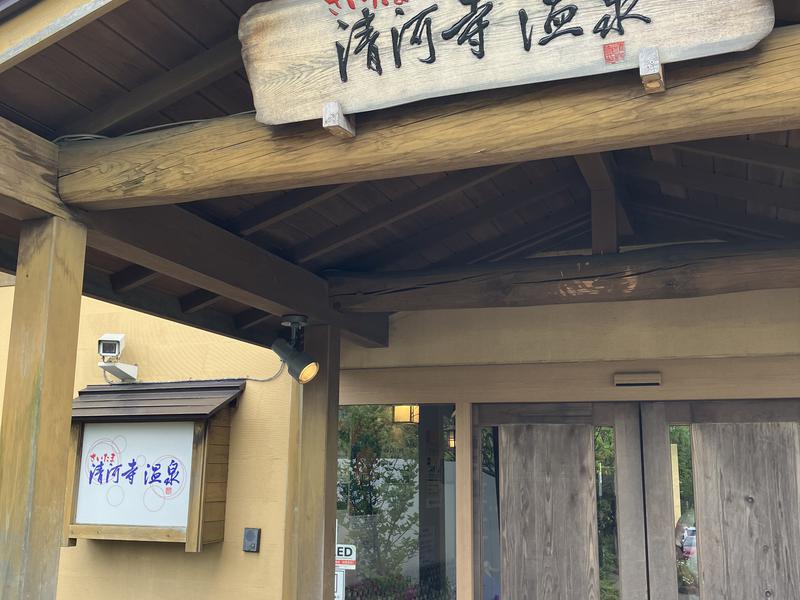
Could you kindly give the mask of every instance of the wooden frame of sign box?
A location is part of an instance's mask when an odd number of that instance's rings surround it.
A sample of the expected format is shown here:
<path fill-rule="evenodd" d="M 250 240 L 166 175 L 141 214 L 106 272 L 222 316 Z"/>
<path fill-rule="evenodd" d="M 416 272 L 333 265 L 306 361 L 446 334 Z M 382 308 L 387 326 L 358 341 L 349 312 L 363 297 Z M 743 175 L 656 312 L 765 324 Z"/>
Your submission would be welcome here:
<path fill-rule="evenodd" d="M 63 546 L 74 546 L 79 539 L 184 543 L 186 552 L 201 552 L 204 545 L 223 541 L 227 484 L 231 413 L 244 388 L 245 382 L 237 381 L 187 382 L 164 384 L 125 384 L 110 386 L 88 386 L 74 401 L 67 483 L 63 539 Z M 131 525 L 81 524 L 76 521 L 85 425 L 91 423 L 177 422 L 193 422 L 193 434 L 190 473 L 188 517 L 185 527 L 162 527 Z"/>

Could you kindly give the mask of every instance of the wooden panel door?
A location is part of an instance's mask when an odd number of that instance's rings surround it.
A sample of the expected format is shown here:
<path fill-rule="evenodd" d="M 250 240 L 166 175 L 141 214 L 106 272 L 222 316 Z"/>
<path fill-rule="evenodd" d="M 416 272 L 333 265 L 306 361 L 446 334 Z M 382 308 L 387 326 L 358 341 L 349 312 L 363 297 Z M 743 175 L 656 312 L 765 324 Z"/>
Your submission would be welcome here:
<path fill-rule="evenodd" d="M 768 599 L 800 599 L 800 507 L 798 503 L 798 474 L 800 467 L 800 425 L 789 422 L 766 422 L 762 423 L 701 423 L 693 425 L 693 433 L 700 586 L 701 598 L 733 600 Z"/>
<path fill-rule="evenodd" d="M 502 460 L 500 471 L 502 578 L 503 596 L 510 599 L 599 600 L 599 582 L 593 426 L 580 424 L 574 425 L 533 424 L 529 425 L 504 425 L 500 427 L 500 445 Z"/>
<path fill-rule="evenodd" d="M 800 400 L 771 401 L 650 403 L 641 404 L 649 570 L 651 600 L 672 600 L 687 597 L 703 600 L 800 600 Z M 670 469 L 670 427 L 691 427 L 691 465 L 694 496 L 697 578 L 698 590 L 689 595 L 679 595 L 677 589 L 676 542 L 680 526 L 672 509 L 676 476 Z"/>
<path fill-rule="evenodd" d="M 639 409 L 635 403 L 614 404 L 580 404 L 482 405 L 477 412 L 476 427 L 490 428 L 497 436 L 497 457 L 499 524 L 499 563 L 495 563 L 495 555 L 478 557 L 478 564 L 498 564 L 503 600 L 601 600 L 598 536 L 598 487 L 595 449 L 598 435 L 605 440 L 613 429 L 613 472 L 606 475 L 604 486 L 608 492 L 610 481 L 615 498 L 616 541 L 614 545 L 619 571 L 615 583 L 621 600 L 647 600 L 647 586 Z M 480 513 L 476 513 L 476 523 L 482 523 Z M 482 505 L 479 492 L 475 506 Z"/>

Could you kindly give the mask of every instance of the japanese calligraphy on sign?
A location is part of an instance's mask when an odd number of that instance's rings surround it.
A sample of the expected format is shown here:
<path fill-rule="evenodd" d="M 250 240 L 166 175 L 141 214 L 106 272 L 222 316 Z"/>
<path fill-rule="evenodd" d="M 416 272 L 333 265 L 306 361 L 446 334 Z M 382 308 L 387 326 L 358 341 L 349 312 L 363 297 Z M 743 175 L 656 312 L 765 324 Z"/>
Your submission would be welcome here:
<path fill-rule="evenodd" d="M 153 422 L 147 423 L 86 423 L 84 430 L 76 512 L 76 524 L 128 525 L 163 527 L 186 527 L 189 507 L 189 489 L 193 440 L 193 422 Z"/>
<path fill-rule="evenodd" d="M 613 72 L 637 68 L 640 48 L 657 48 L 663 64 L 751 48 L 771 31 L 775 21 L 772 0 L 274 0 L 256 5 L 242 18 L 239 35 L 259 121 L 270 125 L 320 118 L 325 102 L 337 101 L 350 114 L 409 103 L 417 100 L 479 90 Z"/>

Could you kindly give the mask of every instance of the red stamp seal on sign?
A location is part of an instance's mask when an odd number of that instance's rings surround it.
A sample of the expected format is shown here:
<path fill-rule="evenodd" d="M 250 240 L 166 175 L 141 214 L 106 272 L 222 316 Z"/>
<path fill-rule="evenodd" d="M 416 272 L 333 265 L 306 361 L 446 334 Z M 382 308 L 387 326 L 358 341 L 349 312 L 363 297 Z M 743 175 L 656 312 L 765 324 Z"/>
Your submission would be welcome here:
<path fill-rule="evenodd" d="M 625 41 L 616 42 L 604 44 L 603 48 L 605 63 L 608 64 L 615 64 L 625 60 Z"/>

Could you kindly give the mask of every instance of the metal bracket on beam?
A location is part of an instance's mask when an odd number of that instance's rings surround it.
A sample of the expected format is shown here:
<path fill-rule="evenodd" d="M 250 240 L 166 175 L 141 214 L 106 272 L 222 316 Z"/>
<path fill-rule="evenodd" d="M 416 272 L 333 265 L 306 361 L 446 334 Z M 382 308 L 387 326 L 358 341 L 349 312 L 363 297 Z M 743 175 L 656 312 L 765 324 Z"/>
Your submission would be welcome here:
<path fill-rule="evenodd" d="M 334 101 L 324 104 L 323 109 L 322 123 L 324 128 L 329 131 L 332 135 L 343 138 L 353 138 L 356 136 L 355 121 L 355 116 L 345 116 L 339 102 Z"/>
<path fill-rule="evenodd" d="M 666 88 L 664 77 L 663 66 L 660 60 L 659 53 L 657 48 L 650 47 L 640 49 L 639 56 L 639 64 L 640 76 L 646 93 L 651 94 L 665 92 Z"/>

